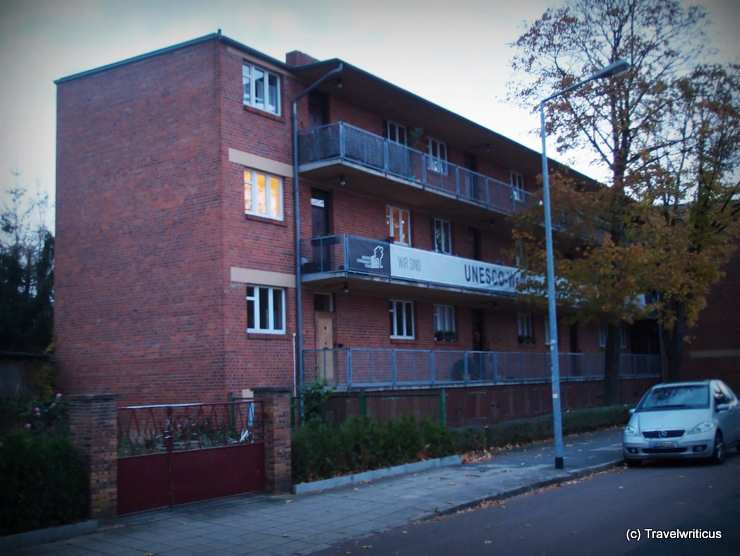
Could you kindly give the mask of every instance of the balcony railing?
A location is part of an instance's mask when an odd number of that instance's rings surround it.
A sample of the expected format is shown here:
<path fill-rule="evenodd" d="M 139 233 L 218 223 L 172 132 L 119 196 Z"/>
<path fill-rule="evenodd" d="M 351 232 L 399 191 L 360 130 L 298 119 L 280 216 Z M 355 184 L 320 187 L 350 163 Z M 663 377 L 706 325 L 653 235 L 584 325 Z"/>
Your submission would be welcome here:
<path fill-rule="evenodd" d="M 338 122 L 299 132 L 299 163 L 301 167 L 310 164 L 335 161 L 352 163 L 394 179 L 412 184 L 507 214 L 515 212 L 529 206 L 531 202 L 531 194 L 506 183 L 437 158 L 342 122 Z"/>
<path fill-rule="evenodd" d="M 519 293 L 518 286 L 522 279 L 521 270 L 515 267 L 484 262 L 415 248 L 390 242 L 385 239 L 376 240 L 343 234 L 301 240 L 301 255 L 304 275 L 334 273 L 339 272 L 345 275 L 382 277 L 495 294 L 513 295 Z"/>
<path fill-rule="evenodd" d="M 339 390 L 364 389 L 396 389 L 474 384 L 512 384 L 550 381 L 549 352 L 516 352 L 351 348 L 327 349 L 303 349 L 304 369 L 304 384 L 324 377 Z M 604 377 L 604 355 L 599 353 L 560 353 L 560 381 L 598 380 Z M 638 377 L 660 377 L 659 355 L 621 354 L 620 359 L 620 374 L 621 378 Z"/>

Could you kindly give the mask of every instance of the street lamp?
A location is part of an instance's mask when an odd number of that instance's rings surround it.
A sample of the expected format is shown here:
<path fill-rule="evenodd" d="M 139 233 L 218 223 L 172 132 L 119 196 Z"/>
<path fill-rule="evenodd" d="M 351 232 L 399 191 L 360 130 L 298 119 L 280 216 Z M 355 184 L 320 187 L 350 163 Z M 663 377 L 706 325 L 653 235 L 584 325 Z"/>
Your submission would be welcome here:
<path fill-rule="evenodd" d="M 564 465 L 560 389 L 559 364 L 555 288 L 555 280 L 551 215 L 549 185 L 548 168 L 546 148 L 545 114 L 544 107 L 546 102 L 577 88 L 593 80 L 620 75 L 629 70 L 629 63 L 623 59 L 606 67 L 595 73 L 588 78 L 553 94 L 540 102 L 541 125 L 542 161 L 544 205 L 548 296 L 549 333 L 553 411 L 553 420 L 555 451 L 555 469 L 563 469 Z"/>

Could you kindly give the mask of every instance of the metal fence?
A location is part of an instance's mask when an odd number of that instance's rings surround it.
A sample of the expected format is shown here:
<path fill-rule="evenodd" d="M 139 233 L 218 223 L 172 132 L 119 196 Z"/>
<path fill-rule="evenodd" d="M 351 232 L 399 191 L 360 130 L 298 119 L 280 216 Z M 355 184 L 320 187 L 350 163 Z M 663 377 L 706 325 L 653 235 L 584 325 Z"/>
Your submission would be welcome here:
<path fill-rule="evenodd" d="M 206 404 L 199 403 L 187 404 L 133 406 L 118 408 L 118 425 L 119 455 L 125 456 L 201 449 L 250 443 L 262 441 L 263 432 L 262 423 L 262 412 L 260 402 L 248 401 Z"/>
<path fill-rule="evenodd" d="M 304 383 L 308 384 L 318 379 L 326 379 L 340 391 L 361 388 L 390 388 L 395 389 L 451 385 L 544 382 L 551 378 L 549 352 L 510 352 L 357 348 L 321 349 L 307 349 L 303 351 L 304 373 Z M 562 381 L 592 380 L 604 377 L 605 354 L 581 353 L 559 353 L 560 377 Z M 660 359 L 658 355 L 621 354 L 620 359 L 620 377 L 643 377 L 660 376 Z"/>
<path fill-rule="evenodd" d="M 335 160 L 345 160 L 391 177 L 420 185 L 428 189 L 435 190 L 508 214 L 527 208 L 531 203 L 531 194 L 506 183 L 394 142 L 343 122 L 338 122 L 299 132 L 299 161 L 300 165 Z"/>

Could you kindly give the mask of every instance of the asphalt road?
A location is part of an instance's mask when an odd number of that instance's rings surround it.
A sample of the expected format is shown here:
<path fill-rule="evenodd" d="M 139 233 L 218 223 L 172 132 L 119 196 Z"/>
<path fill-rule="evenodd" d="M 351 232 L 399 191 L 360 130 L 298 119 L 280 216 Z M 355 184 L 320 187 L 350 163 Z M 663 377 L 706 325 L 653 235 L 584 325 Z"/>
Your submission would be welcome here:
<path fill-rule="evenodd" d="M 480 554 L 515 555 L 657 555 L 740 554 L 740 455 L 734 449 L 721 467 L 697 463 L 651 463 L 635 469 L 619 468 L 583 479 L 494 503 L 461 513 L 411 525 L 382 534 L 341 544 L 315 555 L 455 555 L 474 556 Z M 669 538 L 683 535 L 689 538 Z"/>

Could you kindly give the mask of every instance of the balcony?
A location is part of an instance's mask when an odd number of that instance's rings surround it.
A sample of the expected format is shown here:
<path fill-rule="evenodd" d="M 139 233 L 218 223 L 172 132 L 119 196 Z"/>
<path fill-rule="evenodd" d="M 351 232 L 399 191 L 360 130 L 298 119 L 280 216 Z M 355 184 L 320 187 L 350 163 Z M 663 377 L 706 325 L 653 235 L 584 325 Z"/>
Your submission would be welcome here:
<path fill-rule="evenodd" d="M 442 160 L 342 122 L 338 122 L 299 132 L 299 170 L 302 175 L 330 185 L 341 185 L 358 193 L 393 202 L 401 203 L 432 212 L 441 211 L 452 216 L 490 218 L 492 214 L 508 215 L 528 207 L 531 202 L 531 194 L 498 180 Z M 449 203 L 450 198 L 460 201 L 459 205 Z"/>
<path fill-rule="evenodd" d="M 432 295 L 439 295 L 439 290 L 444 290 L 448 294 L 458 293 L 464 296 L 493 296 L 514 297 L 518 292 L 517 288 L 522 279 L 520 269 L 499 264 L 494 264 L 400 245 L 384 239 L 377 240 L 344 234 L 301 240 L 301 252 L 303 277 L 301 281 L 323 286 L 359 287 L 359 291 L 389 291 L 388 283 L 397 289 L 416 288 L 416 294 L 423 296 L 425 291 Z"/>
<path fill-rule="evenodd" d="M 326 379 L 340 391 L 349 391 L 353 389 L 402 389 L 450 386 L 544 383 L 551 381 L 550 352 L 491 352 L 447 350 L 342 348 L 338 349 L 305 349 L 303 353 L 306 384 L 321 378 Z M 604 353 L 559 353 L 562 382 L 591 380 L 604 380 Z M 660 359 L 659 355 L 620 354 L 620 378 L 661 377 Z"/>

